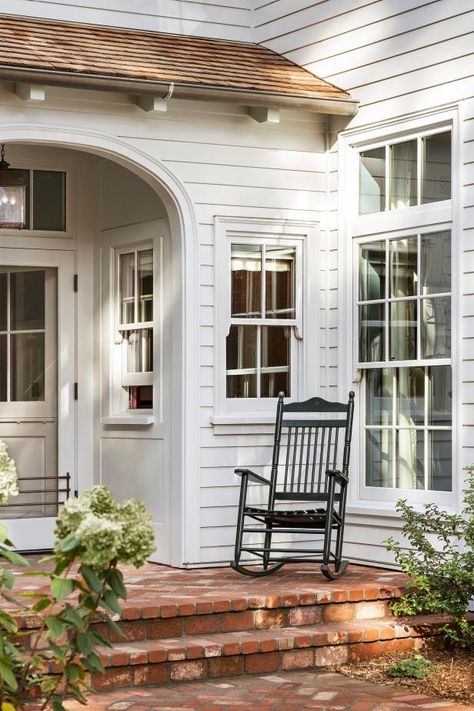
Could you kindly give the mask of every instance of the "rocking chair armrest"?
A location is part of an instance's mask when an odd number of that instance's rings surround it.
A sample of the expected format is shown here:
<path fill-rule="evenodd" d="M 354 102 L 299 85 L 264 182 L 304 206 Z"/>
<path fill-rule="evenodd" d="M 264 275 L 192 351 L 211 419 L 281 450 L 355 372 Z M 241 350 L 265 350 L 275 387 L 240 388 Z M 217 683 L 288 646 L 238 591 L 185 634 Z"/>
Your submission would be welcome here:
<path fill-rule="evenodd" d="M 242 477 L 247 477 L 251 480 L 255 482 L 260 484 L 264 484 L 270 486 L 271 482 L 265 478 L 258 474 L 248 469 L 242 469 L 238 468 L 240 469 L 235 469 L 235 474 Z"/>
<path fill-rule="evenodd" d="M 340 470 L 326 470 L 326 474 L 327 476 L 335 479 L 336 483 L 343 487 L 347 486 L 349 480 L 347 476 L 343 474 Z"/>

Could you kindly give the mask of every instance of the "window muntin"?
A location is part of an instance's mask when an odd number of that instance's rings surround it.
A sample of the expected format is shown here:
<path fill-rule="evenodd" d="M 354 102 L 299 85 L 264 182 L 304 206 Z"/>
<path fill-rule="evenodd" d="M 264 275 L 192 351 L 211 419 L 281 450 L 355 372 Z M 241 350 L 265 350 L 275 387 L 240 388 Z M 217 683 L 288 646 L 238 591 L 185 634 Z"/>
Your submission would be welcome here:
<path fill-rule="evenodd" d="M 27 186 L 26 193 L 25 216 L 22 212 L 20 199 L 13 203 L 6 200 L 6 196 L 2 195 L 0 189 L 0 227 L 11 227 L 12 222 L 25 225 L 23 229 L 28 229 L 36 231 L 61 232 L 66 231 L 66 173 L 62 171 L 21 169 L 15 169 L 17 173 L 23 175 Z"/>
<path fill-rule="evenodd" d="M 374 148 L 361 150 L 359 154 L 359 214 L 364 215 L 410 207 L 451 199 L 451 132 L 446 130 L 403 141 L 394 141 Z"/>
<path fill-rule="evenodd" d="M 296 322 L 295 279 L 296 246 L 265 244 L 244 244 L 234 243 L 231 247 L 231 325 L 226 341 L 226 398 L 273 398 L 282 390 L 287 396 L 291 396 L 291 351 L 292 327 Z"/>
<path fill-rule="evenodd" d="M 151 409 L 153 405 L 153 251 L 150 247 L 119 252 L 118 257 L 118 330 L 122 339 L 122 368 L 121 385 L 127 392 L 129 409 Z"/>

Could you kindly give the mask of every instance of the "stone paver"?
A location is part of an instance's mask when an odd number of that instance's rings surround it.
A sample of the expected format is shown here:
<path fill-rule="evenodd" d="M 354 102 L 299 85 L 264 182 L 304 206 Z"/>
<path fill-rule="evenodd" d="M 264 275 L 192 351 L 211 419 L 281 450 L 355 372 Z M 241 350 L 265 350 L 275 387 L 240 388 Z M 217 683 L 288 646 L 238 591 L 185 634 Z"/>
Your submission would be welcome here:
<path fill-rule="evenodd" d="M 474 707 L 456 704 L 432 697 L 414 694 L 403 688 L 370 684 L 335 673 L 310 671 L 306 672 L 288 672 L 249 677 L 223 678 L 201 682 L 190 682 L 177 685 L 164 685 L 159 687 L 122 689 L 90 697 L 87 707 L 88 711 L 149 711 L 153 710 L 196 711 L 298 711 L 313 709 L 324 711 L 394 711 L 430 709 L 444 711 L 465 711 Z M 85 708 L 72 700 L 66 703 L 67 711 L 79 711 Z"/>

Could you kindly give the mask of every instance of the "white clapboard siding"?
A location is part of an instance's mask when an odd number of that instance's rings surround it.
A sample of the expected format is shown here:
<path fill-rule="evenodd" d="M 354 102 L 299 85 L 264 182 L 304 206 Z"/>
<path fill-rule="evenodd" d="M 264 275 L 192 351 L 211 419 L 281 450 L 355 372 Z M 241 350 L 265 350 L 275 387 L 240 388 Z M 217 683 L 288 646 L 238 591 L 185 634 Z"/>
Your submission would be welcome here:
<path fill-rule="evenodd" d="M 88 0 L 87 5 L 81 0 L 12 0 L 1 11 L 12 14 L 67 21 L 105 25 L 117 27 L 202 36 L 244 41 L 248 39 L 251 22 L 251 14 L 250 0 L 208 0 L 204 3 L 193 0 L 161 0 L 153 2 L 148 0 Z"/>

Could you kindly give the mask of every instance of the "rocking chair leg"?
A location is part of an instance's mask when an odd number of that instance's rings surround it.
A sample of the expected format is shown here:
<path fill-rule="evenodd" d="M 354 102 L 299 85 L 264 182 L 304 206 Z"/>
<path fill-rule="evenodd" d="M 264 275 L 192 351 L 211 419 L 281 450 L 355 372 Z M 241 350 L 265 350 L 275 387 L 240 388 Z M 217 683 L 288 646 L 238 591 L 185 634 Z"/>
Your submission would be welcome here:
<path fill-rule="evenodd" d="M 268 568 L 270 556 L 270 551 L 272 535 L 272 528 L 271 523 L 267 525 L 267 530 L 265 534 L 264 548 L 267 549 L 264 553 L 263 558 L 263 564 L 264 570 L 267 570 Z"/>

